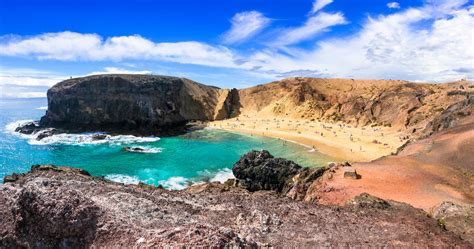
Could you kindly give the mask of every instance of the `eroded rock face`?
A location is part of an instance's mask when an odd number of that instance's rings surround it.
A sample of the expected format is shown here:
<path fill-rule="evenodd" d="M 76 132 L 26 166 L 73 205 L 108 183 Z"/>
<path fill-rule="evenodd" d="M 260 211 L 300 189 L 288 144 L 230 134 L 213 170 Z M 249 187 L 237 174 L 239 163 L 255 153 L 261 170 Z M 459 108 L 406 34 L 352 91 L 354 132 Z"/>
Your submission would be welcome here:
<path fill-rule="evenodd" d="M 446 201 L 437 206 L 432 209 L 430 214 L 433 218 L 437 219 L 440 225 L 444 227 L 448 230 L 452 231 L 460 235 L 464 239 L 468 241 L 474 246 L 474 205 L 464 204 L 458 204 L 451 202 Z"/>
<path fill-rule="evenodd" d="M 341 122 L 357 126 L 390 126 L 419 136 L 426 127 L 430 129 L 431 125 L 427 127 L 428 123 L 434 121 L 435 129 L 440 126 L 450 126 L 451 121 L 456 119 L 456 115 L 466 115 L 466 111 L 456 111 L 456 106 L 469 104 L 464 100 L 474 94 L 472 90 L 473 83 L 464 81 L 447 84 L 426 84 L 395 80 L 365 80 L 343 79 L 326 79 L 294 77 L 266 84 L 239 90 L 239 95 L 242 115 L 271 116 L 278 118 L 290 118 L 312 120 L 319 120 L 329 122 Z M 458 114 L 452 115 L 453 110 Z M 455 118 L 446 118 L 448 116 Z"/>
<path fill-rule="evenodd" d="M 152 133 L 167 127 L 182 125 L 192 120 L 200 120 L 204 121 L 213 119 L 217 100 L 222 91 L 218 88 L 204 85 L 182 78 L 146 75 L 99 75 L 67 80 L 59 83 L 48 90 L 48 111 L 39 123 L 43 127 L 58 127 L 77 131 L 87 130 L 98 131 L 96 130 L 123 132 L 131 131 L 147 133 Z"/>
<path fill-rule="evenodd" d="M 449 247 L 468 248 L 469 244 L 450 232 L 445 230 L 420 210 L 404 204 L 387 201 L 382 207 L 370 203 L 378 203 L 377 199 L 364 197 L 364 206 L 354 205 L 343 207 L 335 207 L 309 204 L 292 200 L 270 191 L 252 193 L 243 189 L 216 183 L 198 185 L 182 191 L 170 191 L 146 185 L 125 185 L 90 176 L 86 172 L 72 168 L 48 165 L 34 167 L 30 173 L 22 174 L 0 186 L 0 248 L 32 247 L 50 248 L 115 247 L 147 247 L 180 246 L 195 247 L 199 246 L 212 247 L 236 246 L 241 247 L 272 246 L 285 247 L 367 247 Z"/>
<path fill-rule="evenodd" d="M 440 113 L 440 115 L 436 117 L 431 121 L 428 124 L 423 131 L 425 137 L 426 137 L 436 132 L 449 128 L 453 127 L 458 120 L 468 116 L 474 115 L 474 92 L 470 92 L 469 94 L 466 94 L 466 99 L 451 105 Z"/>

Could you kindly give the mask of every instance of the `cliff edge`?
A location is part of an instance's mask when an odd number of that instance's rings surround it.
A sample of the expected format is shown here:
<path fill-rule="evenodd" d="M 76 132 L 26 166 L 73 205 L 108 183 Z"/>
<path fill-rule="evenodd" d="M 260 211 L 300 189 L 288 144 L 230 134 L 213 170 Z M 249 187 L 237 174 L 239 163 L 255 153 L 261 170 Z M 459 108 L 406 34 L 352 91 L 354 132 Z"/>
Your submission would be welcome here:
<path fill-rule="evenodd" d="M 60 82 L 48 90 L 48 109 L 46 114 L 39 123 L 41 127 L 51 127 L 82 131 L 104 131 L 127 132 L 156 133 L 167 128 L 183 125 L 192 120 L 208 121 L 214 119 L 214 112 L 220 96 L 227 92 L 216 87 L 208 86 L 183 78 L 165 76 L 143 75 L 97 75 L 71 79 Z"/>

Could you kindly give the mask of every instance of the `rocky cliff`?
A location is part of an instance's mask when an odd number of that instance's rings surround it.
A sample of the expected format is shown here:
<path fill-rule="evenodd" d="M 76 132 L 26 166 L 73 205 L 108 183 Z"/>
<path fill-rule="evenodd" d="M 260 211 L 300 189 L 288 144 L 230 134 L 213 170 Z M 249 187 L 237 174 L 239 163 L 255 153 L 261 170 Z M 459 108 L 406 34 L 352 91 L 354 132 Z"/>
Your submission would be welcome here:
<path fill-rule="evenodd" d="M 5 248 L 31 247 L 38 248 L 128 247 L 163 247 L 167 246 L 206 247 L 263 247 L 366 247 L 446 247 L 469 248 L 469 244 L 441 226 L 422 211 L 405 204 L 383 200 L 364 194 L 355 198 L 342 207 L 318 205 L 295 201 L 272 191 L 251 192 L 231 184 L 212 183 L 194 186 L 182 191 L 171 191 L 147 185 L 125 185 L 108 181 L 99 177 L 93 177 L 83 170 L 66 167 L 57 167 L 49 165 L 33 166 L 30 172 L 5 178 L 5 184 L 0 186 L 0 247 Z M 263 158 L 262 163 L 267 162 L 267 166 L 259 168 L 267 172 L 273 168 L 280 172 L 289 173 L 278 179 L 287 183 L 295 172 L 283 171 L 288 162 L 270 160 L 268 156 L 253 152 L 243 157 L 253 161 L 249 167 L 259 167 L 254 158 Z M 262 182 L 257 185 L 273 187 L 264 183 L 269 179 L 261 178 Z M 302 169 L 295 166 L 298 172 Z"/>
<path fill-rule="evenodd" d="M 446 126 L 452 126 L 458 117 L 472 114 L 472 96 L 474 96 L 474 83 L 463 81 L 447 84 L 423 84 L 392 80 L 371 80 L 292 78 L 240 90 L 235 89 L 229 90 L 203 85 L 187 79 L 163 76 L 141 75 L 97 75 L 67 80 L 59 83 L 48 90 L 48 110 L 45 116 L 41 119 L 40 126 L 62 128 L 70 130 L 105 130 L 123 132 L 159 133 L 163 130 L 182 125 L 192 120 L 206 121 L 225 119 L 242 115 L 260 117 L 288 117 L 300 119 L 334 122 L 340 121 L 358 126 L 389 126 L 420 135 L 427 135 Z"/>
<path fill-rule="evenodd" d="M 395 80 L 364 80 L 342 79 L 291 78 L 245 89 L 239 91 L 240 111 L 242 115 L 261 117 L 278 117 L 335 122 L 339 121 L 358 126 L 370 125 L 375 126 L 388 126 L 414 133 L 421 135 L 429 133 L 457 120 L 456 116 L 467 115 L 472 115 L 472 96 L 474 96 L 474 86 L 472 82 L 462 81 L 446 84 L 426 84 Z M 464 109 L 453 115 L 453 111 L 464 108 Z"/>
<path fill-rule="evenodd" d="M 205 121 L 214 119 L 214 113 L 219 97 L 226 92 L 218 88 L 204 85 L 182 78 L 146 75 L 99 75 L 72 79 L 58 83 L 48 90 L 48 109 L 46 115 L 40 120 L 40 126 L 62 128 L 70 130 L 100 130 L 124 132 L 143 132 L 156 133 L 164 128 L 182 125 L 192 120 L 200 120 Z"/>

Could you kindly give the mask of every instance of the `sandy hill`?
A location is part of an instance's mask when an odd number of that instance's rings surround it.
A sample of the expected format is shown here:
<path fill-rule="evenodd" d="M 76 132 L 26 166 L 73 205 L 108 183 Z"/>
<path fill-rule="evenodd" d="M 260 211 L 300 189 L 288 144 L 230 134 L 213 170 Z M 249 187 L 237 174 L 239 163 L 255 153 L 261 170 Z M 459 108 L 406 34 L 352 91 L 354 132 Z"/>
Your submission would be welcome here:
<path fill-rule="evenodd" d="M 292 78 L 244 89 L 238 91 L 239 111 L 240 115 L 259 117 L 278 117 L 335 122 L 340 121 L 358 126 L 372 125 L 377 126 L 389 126 L 405 130 L 422 131 L 430 121 L 437 117 L 453 104 L 463 101 L 474 93 L 474 83 L 463 81 L 446 84 L 425 84 L 394 80 L 364 80 L 342 79 Z"/>

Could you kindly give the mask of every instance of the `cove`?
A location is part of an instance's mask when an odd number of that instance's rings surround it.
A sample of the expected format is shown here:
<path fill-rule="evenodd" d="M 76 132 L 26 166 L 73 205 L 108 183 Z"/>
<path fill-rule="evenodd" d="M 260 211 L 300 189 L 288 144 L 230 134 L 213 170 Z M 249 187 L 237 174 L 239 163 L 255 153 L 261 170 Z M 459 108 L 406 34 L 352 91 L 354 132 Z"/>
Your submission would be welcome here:
<path fill-rule="evenodd" d="M 317 152 L 310 152 L 308 148 L 277 139 L 242 134 L 211 129 L 198 130 L 180 136 L 156 138 L 151 137 L 113 136 L 106 140 L 97 142 L 89 140 L 92 134 L 73 134 L 55 135 L 44 142 L 38 143 L 33 139 L 12 132 L 13 123 L 18 120 L 31 119 L 37 119 L 44 114 L 45 99 L 34 99 L 30 100 L 1 100 L 1 124 L 4 130 L 0 135 L 1 145 L 1 158 L 0 177 L 16 172 L 26 172 L 34 164 L 46 164 L 65 165 L 82 168 L 96 176 L 103 176 L 111 180 L 127 183 L 136 183 L 140 181 L 149 184 L 163 186 L 170 189 L 181 189 L 192 183 L 211 181 L 224 181 L 232 176 L 231 168 L 233 164 L 245 153 L 251 150 L 268 150 L 276 157 L 283 157 L 294 161 L 303 166 L 314 167 L 323 166 L 335 159 Z M 150 153 L 136 153 L 123 150 L 125 146 L 145 148 Z"/>

